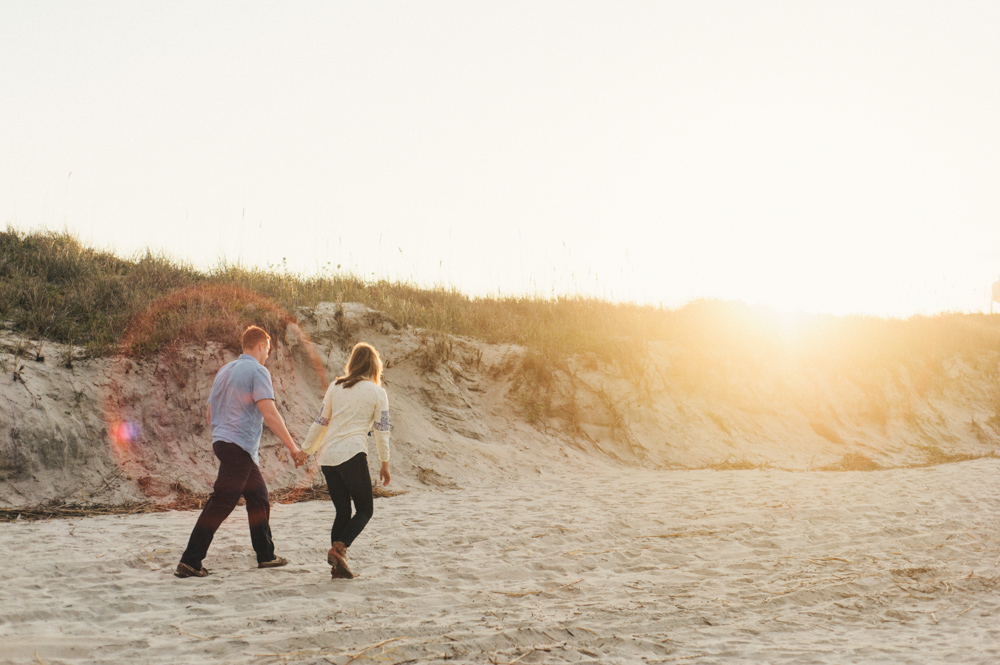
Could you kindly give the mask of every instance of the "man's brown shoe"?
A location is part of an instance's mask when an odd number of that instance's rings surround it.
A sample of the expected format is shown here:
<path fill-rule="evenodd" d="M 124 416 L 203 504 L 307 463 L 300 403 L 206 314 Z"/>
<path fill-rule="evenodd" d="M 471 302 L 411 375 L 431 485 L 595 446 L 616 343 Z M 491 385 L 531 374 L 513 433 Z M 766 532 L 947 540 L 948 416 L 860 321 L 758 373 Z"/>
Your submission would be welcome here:
<path fill-rule="evenodd" d="M 204 567 L 196 569 L 189 565 L 184 563 L 179 563 L 173 574 L 178 578 L 197 577 L 206 577 L 210 572 Z"/>
<path fill-rule="evenodd" d="M 277 557 L 271 561 L 261 562 L 258 563 L 258 568 L 272 568 L 284 566 L 288 564 L 288 560 L 282 557 Z"/>

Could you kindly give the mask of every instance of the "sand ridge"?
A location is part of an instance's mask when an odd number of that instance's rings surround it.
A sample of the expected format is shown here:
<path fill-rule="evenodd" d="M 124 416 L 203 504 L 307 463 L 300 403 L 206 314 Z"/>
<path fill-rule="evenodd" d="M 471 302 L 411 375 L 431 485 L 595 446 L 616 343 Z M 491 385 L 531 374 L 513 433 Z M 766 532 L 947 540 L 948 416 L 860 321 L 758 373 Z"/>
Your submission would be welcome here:
<path fill-rule="evenodd" d="M 1000 399 L 992 373 L 998 356 L 992 351 L 973 362 L 957 356 L 937 364 L 932 380 L 901 365 L 860 379 L 835 367 L 824 374 L 779 366 L 749 367 L 734 365 L 722 374 L 687 365 L 687 352 L 661 343 L 649 344 L 630 367 L 584 355 L 564 359 L 540 357 L 529 349 L 450 336 L 396 324 L 384 314 L 355 303 L 324 303 L 296 312 L 301 327 L 291 327 L 270 365 L 279 406 L 293 435 L 303 439 L 326 390 L 312 360 L 317 356 L 329 379 L 341 370 L 352 342 L 364 339 L 379 348 L 387 363 L 385 378 L 393 419 L 393 474 L 397 487 L 460 487 L 502 477 L 515 483 L 526 469 L 563 459 L 589 465 L 614 460 L 648 468 L 702 467 L 723 464 L 815 470 L 854 457 L 892 468 L 998 454 L 1000 447 Z M 109 503 L 148 500 L 169 503 L 186 492 L 209 492 L 217 470 L 204 420 L 204 407 L 215 373 L 233 355 L 212 343 L 168 352 L 139 363 L 126 358 L 76 360 L 70 369 L 53 361 L 27 362 L 19 381 L 0 382 L 0 404 L 7 419 L 0 428 L 0 506 L 29 506 L 52 500 Z M 265 432 L 261 449 L 262 470 L 272 490 L 322 481 L 316 474 L 294 469 L 281 443 Z M 112 454 L 108 431 L 115 418 L 134 423 L 139 434 L 123 455 Z M 15 346 L 18 340 L 4 332 L 0 348 Z"/>
<path fill-rule="evenodd" d="M 484 483 L 458 490 L 428 489 L 377 501 L 374 520 L 350 552 L 358 580 L 330 580 L 324 558 L 332 507 L 322 501 L 275 506 L 271 517 L 278 553 L 293 560 L 285 569 L 256 570 L 241 508 L 223 525 L 206 561 L 212 577 L 177 581 L 171 574 L 197 513 L 181 512 L 0 525 L 5 572 L 0 594 L 0 662 L 91 663 L 303 663 L 548 662 L 991 663 L 999 657 L 1000 526 L 996 523 L 1000 494 L 995 481 L 1000 462 L 988 459 L 919 469 L 839 473 L 767 471 L 647 471 L 609 464 L 604 470 L 547 465 L 520 481 Z"/>

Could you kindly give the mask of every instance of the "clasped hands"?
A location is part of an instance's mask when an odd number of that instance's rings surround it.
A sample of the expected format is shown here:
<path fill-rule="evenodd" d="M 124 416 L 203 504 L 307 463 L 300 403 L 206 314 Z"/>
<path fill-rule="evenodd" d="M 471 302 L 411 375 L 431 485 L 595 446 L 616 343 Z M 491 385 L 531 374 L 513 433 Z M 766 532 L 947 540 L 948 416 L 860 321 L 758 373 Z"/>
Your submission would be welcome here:
<path fill-rule="evenodd" d="M 309 456 L 306 452 L 300 449 L 295 450 L 297 451 L 291 453 L 293 459 L 295 463 L 295 467 L 297 468 L 303 465 L 307 460 Z"/>

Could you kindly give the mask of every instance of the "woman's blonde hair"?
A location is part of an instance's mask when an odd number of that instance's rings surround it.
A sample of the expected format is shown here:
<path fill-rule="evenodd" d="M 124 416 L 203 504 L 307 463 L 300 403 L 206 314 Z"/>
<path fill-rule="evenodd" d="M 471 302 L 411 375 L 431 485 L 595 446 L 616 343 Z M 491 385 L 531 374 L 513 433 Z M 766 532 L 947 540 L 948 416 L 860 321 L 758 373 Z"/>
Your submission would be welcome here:
<path fill-rule="evenodd" d="M 357 343 L 353 348 L 349 359 L 344 368 L 345 375 L 336 378 L 335 385 L 341 385 L 345 388 L 349 388 L 363 380 L 370 380 L 380 386 L 383 370 L 383 365 L 378 352 L 373 346 L 365 343 Z"/>

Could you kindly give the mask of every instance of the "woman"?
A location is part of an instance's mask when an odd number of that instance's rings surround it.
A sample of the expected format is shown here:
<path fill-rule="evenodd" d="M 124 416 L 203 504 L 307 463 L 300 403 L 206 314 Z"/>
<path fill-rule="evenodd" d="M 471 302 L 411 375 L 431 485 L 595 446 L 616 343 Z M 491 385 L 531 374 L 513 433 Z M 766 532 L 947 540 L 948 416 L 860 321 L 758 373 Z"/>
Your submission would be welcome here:
<path fill-rule="evenodd" d="M 384 486 L 389 484 L 389 415 L 387 394 L 381 386 L 383 365 L 376 348 L 364 343 L 357 343 L 344 369 L 345 374 L 337 378 L 326 391 L 321 409 L 306 438 L 302 448 L 310 455 L 320 450 L 319 459 L 336 512 L 331 532 L 331 549 L 327 552 L 333 578 L 353 578 L 347 559 L 347 550 L 364 528 L 373 514 L 373 495 L 367 460 L 367 434 L 373 431 L 381 464 L 380 477 Z M 352 500 L 356 512 L 351 515 Z"/>

